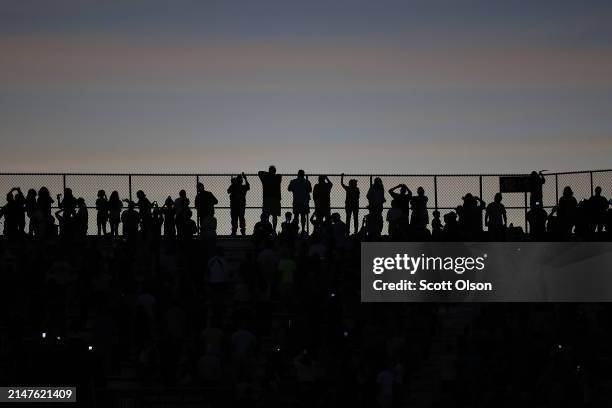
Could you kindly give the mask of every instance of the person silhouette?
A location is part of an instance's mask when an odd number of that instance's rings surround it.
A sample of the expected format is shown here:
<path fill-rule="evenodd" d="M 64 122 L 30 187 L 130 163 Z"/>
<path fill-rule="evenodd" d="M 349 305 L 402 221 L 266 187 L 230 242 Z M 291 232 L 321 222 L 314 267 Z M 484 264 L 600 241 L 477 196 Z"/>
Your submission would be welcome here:
<path fill-rule="evenodd" d="M 285 212 L 285 221 L 281 225 L 281 232 L 280 236 L 284 242 L 291 244 L 297 238 L 298 234 L 298 227 L 297 218 L 293 217 L 293 213 L 288 211 L 289 212 Z"/>
<path fill-rule="evenodd" d="M 548 219 L 548 215 L 546 211 L 543 207 L 541 202 L 539 202 L 527 212 L 527 218 L 529 229 L 530 234 L 534 240 L 539 241 L 544 240 L 546 236 L 546 223 Z"/>
<path fill-rule="evenodd" d="M 269 220 L 269 215 L 265 213 L 262 213 L 258 222 L 254 225 L 253 234 L 253 241 L 258 249 L 263 243 L 267 242 L 272 239 L 275 233 L 272 225 Z"/>
<path fill-rule="evenodd" d="M 121 220 L 123 228 L 123 234 L 126 239 L 132 239 L 137 237 L 138 233 L 138 228 L 140 220 L 140 216 L 139 212 L 135 210 L 136 204 L 132 201 L 126 200 L 128 204 L 127 208 L 121 215 Z"/>
<path fill-rule="evenodd" d="M 18 234 L 19 228 L 18 224 L 19 212 L 22 212 L 16 199 L 13 193 L 20 190 L 17 188 L 13 188 L 6 194 L 6 204 L 2 208 L 2 216 L 3 214 L 5 219 L 4 226 L 4 235 L 8 238 L 15 238 Z"/>
<path fill-rule="evenodd" d="M 121 212 L 123 207 L 123 203 L 119 197 L 118 191 L 113 191 L 110 196 L 108 202 L 109 215 L 110 233 L 113 236 L 119 236 L 119 225 L 121 221 Z"/>
<path fill-rule="evenodd" d="M 246 231 L 245 213 L 246 207 L 246 194 L 251 189 L 246 175 L 243 171 L 243 173 L 231 179 L 231 183 L 227 191 L 229 195 L 230 201 L 231 231 L 231 235 L 235 236 L 238 228 L 238 223 L 240 226 L 241 235 L 245 235 Z"/>
<path fill-rule="evenodd" d="M 76 233 L 77 237 L 86 237 L 87 235 L 89 219 L 87 206 L 85 201 L 81 196 L 76 200 L 77 206 L 76 213 L 74 217 Z"/>
<path fill-rule="evenodd" d="M 433 218 L 431 222 L 432 233 L 432 237 L 434 240 L 438 240 L 441 236 L 443 229 L 440 211 L 436 210 L 435 209 L 432 213 Z"/>
<path fill-rule="evenodd" d="M 152 219 L 152 205 L 146 195 L 142 190 L 138 190 L 136 194 L 137 199 L 136 206 L 138 207 L 138 211 L 140 219 L 141 230 L 144 236 L 147 236 L 150 230 Z"/>
<path fill-rule="evenodd" d="M 576 213 L 578 204 L 576 199 L 570 186 L 566 186 L 563 191 L 563 194 L 559 201 L 557 213 L 560 231 L 564 238 L 568 237 L 572 232 L 575 221 Z"/>
<path fill-rule="evenodd" d="M 63 212 L 63 217 L 71 217 L 75 215 L 77 205 L 76 200 L 71 189 L 66 187 L 64 190 L 64 194 L 63 199 L 61 194 L 57 194 L 58 206 Z"/>
<path fill-rule="evenodd" d="M 312 191 L 312 187 L 310 181 L 306 179 L 304 170 L 300 169 L 297 174 L 297 178 L 293 179 L 289 184 L 288 189 L 293 195 L 293 215 L 296 220 L 300 219 L 301 229 L 302 233 L 306 231 L 306 225 L 308 214 L 310 211 L 309 205 L 310 199 L 310 194 Z"/>
<path fill-rule="evenodd" d="M 169 238 L 174 238 L 177 234 L 175 218 L 176 214 L 175 206 L 175 202 L 170 195 L 165 200 L 164 204 L 160 210 L 163 217 L 163 233 L 164 237 Z"/>
<path fill-rule="evenodd" d="M 344 173 L 342 173 L 341 178 L 341 184 L 346 193 L 345 201 L 346 223 L 347 227 L 347 231 L 350 236 L 350 224 L 351 216 L 353 219 L 354 229 L 354 233 L 357 234 L 359 229 L 359 203 L 360 191 L 357 185 L 357 179 L 350 179 L 348 185 L 345 185 L 344 180 Z"/>
<path fill-rule="evenodd" d="M 542 171 L 538 172 L 532 171 L 528 179 L 528 187 L 530 194 L 530 208 L 534 208 L 538 203 L 542 203 L 543 197 L 543 186 L 545 183 L 545 178 Z"/>
<path fill-rule="evenodd" d="M 20 236 L 25 233 L 25 222 L 26 200 L 20 188 L 16 187 L 10 191 L 15 193 L 13 197 L 12 204 L 10 210 L 15 220 L 16 233 Z"/>
<path fill-rule="evenodd" d="M 331 191 L 333 184 L 326 175 L 320 175 L 318 178 L 318 182 L 313 189 L 313 199 L 315 206 L 315 215 L 319 220 L 321 222 L 329 222 L 331 215 Z"/>
<path fill-rule="evenodd" d="M 494 201 L 489 204 L 486 208 L 485 217 L 485 224 L 488 228 L 490 240 L 495 241 L 503 240 L 505 236 L 505 230 L 507 226 L 507 215 L 505 206 L 502 203 L 502 194 L 498 192 L 494 197 Z"/>
<path fill-rule="evenodd" d="M 99 190 L 98 193 L 96 202 L 97 218 L 96 216 L 97 228 L 97 232 L 98 236 L 102 235 L 106 235 L 106 225 L 108 221 L 109 215 L 109 202 L 107 198 L 104 190 Z"/>
<path fill-rule="evenodd" d="M 187 197 L 186 192 L 183 188 L 179 193 L 179 197 L 175 200 L 173 208 L 175 216 L 175 221 L 176 231 L 179 236 L 183 236 L 183 227 L 187 218 L 186 215 L 190 205 L 190 201 Z"/>
<path fill-rule="evenodd" d="M 33 236 L 37 236 L 38 232 L 39 218 L 36 199 L 37 193 L 35 189 L 29 189 L 26 195 L 25 200 L 25 210 L 29 220 L 28 225 L 28 235 Z"/>
<path fill-rule="evenodd" d="M 410 204 L 412 197 L 412 193 L 406 184 L 398 184 L 398 185 L 388 190 L 388 192 L 392 198 L 392 202 L 395 201 L 397 202 L 397 208 L 402 211 L 404 216 L 409 219 Z M 395 190 L 400 189 L 399 193 Z"/>
<path fill-rule="evenodd" d="M 412 212 L 410 222 L 413 230 L 420 230 L 425 229 L 429 222 L 429 214 L 427 208 L 428 198 L 425 194 L 424 188 L 420 186 L 417 190 L 417 195 L 412 197 L 410 201 Z"/>
<path fill-rule="evenodd" d="M 205 190 L 203 183 L 199 182 L 197 184 L 197 192 L 195 200 L 195 205 L 197 212 L 197 216 L 199 220 L 200 228 L 204 224 L 206 219 L 210 217 L 214 217 L 215 210 L 214 206 L 219 203 L 217 199 L 212 192 Z"/>
<path fill-rule="evenodd" d="M 593 232 L 602 232 L 605 224 L 605 219 L 609 204 L 608 200 L 603 196 L 601 195 L 602 191 L 601 186 L 596 186 L 593 196 L 589 198 L 589 211 L 591 215 L 590 230 Z"/>
<path fill-rule="evenodd" d="M 384 186 L 381 178 L 377 177 L 373 180 L 372 176 L 370 176 L 370 187 L 366 196 L 368 203 L 369 214 L 367 218 L 367 231 L 368 237 L 376 238 L 381 235 L 383 226 L 383 220 L 382 215 L 384 203 L 386 202 Z"/>
<path fill-rule="evenodd" d="M 38 230 L 42 236 L 46 236 L 51 234 L 54 227 L 55 222 L 53 217 L 51 207 L 55 201 L 52 197 L 47 187 L 43 186 L 38 191 L 37 205 L 38 217 Z"/>
<path fill-rule="evenodd" d="M 268 171 L 259 171 L 258 175 L 262 184 L 262 189 L 263 201 L 262 210 L 268 217 L 272 215 L 272 227 L 275 232 L 276 230 L 278 219 L 281 213 L 281 189 L 280 187 L 282 179 L 282 175 L 276 174 L 276 166 L 270 165 Z"/>

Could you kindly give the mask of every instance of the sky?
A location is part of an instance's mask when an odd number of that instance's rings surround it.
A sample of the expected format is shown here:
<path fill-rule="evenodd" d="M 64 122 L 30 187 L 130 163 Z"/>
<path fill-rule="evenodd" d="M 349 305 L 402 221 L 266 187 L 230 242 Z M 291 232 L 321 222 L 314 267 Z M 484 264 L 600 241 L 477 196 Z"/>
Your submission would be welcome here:
<path fill-rule="evenodd" d="M 0 0 L 0 171 L 147 172 L 217 172 L 254 171 L 275 163 L 281 172 L 330 172 L 429 173 L 524 172 L 532 169 L 575 170 L 612 167 L 612 6 L 609 1 L 430 1 L 265 0 L 251 1 L 131 0 Z"/>

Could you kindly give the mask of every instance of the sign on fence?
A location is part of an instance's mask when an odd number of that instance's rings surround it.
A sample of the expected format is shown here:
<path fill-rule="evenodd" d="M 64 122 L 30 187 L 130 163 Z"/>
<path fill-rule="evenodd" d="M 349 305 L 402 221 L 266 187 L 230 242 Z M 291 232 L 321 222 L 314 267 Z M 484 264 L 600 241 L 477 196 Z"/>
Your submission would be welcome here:
<path fill-rule="evenodd" d="M 500 192 L 504 193 L 523 192 L 529 192 L 529 180 L 528 176 L 501 176 L 500 179 Z"/>

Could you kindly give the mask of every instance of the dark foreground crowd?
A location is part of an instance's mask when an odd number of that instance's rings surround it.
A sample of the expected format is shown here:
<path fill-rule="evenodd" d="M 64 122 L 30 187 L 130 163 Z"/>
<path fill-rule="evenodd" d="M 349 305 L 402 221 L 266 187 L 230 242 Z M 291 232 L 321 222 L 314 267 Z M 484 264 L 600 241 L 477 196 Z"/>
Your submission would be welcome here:
<path fill-rule="evenodd" d="M 608 304 L 498 304 L 468 305 L 360 303 L 360 241 L 384 239 L 381 207 L 386 191 L 373 179 L 368 196 L 370 207 L 363 223 L 351 233 L 339 215 L 322 213 L 315 199 L 315 214 L 301 222 L 307 209 L 298 201 L 278 232 L 270 219 L 272 200 L 264 200 L 264 212 L 249 240 L 216 239 L 213 197 L 201 186 L 195 199 L 196 221 L 192 219 L 189 202 L 184 193 L 157 208 L 140 191 L 119 217 L 125 238 L 115 238 L 118 223 L 102 236 L 83 240 L 82 220 L 87 206 L 68 191 L 58 198 L 59 232 L 53 232 L 50 195 L 44 188 L 21 199 L 17 189 L 3 210 L 6 239 L 0 241 L 1 334 L 0 383 L 76 385 L 81 406 L 126 406 L 128 400 L 137 406 L 155 406 L 150 397 L 170 398 L 191 393 L 197 401 L 192 406 L 231 407 L 318 407 L 341 406 L 368 407 L 403 407 L 423 389 L 422 380 L 433 383 L 427 402 L 409 405 L 433 407 L 604 407 L 612 396 L 612 375 L 607 368 L 612 359 L 612 326 L 608 324 Z M 568 188 L 552 215 L 544 212 L 536 189 L 529 216 L 531 237 L 507 227 L 501 194 L 489 205 L 466 193 L 462 206 L 442 217 L 426 218 L 427 198 L 422 189 L 413 197 L 405 185 L 391 189 L 392 209 L 386 214 L 390 239 L 482 240 L 521 239 L 608 239 L 610 214 L 607 201 L 597 189 L 593 197 L 578 204 Z M 311 234 L 302 233 L 306 221 L 313 225 Z M 21 215 L 30 217 L 30 230 L 26 230 Z M 243 178 L 234 184 L 248 190 Z M 236 211 L 237 228 L 241 228 L 240 211 Z M 180 239 L 199 234 L 201 239 Z M 443 365 L 430 365 L 442 358 Z M 28 234 L 41 239 L 25 239 Z"/>

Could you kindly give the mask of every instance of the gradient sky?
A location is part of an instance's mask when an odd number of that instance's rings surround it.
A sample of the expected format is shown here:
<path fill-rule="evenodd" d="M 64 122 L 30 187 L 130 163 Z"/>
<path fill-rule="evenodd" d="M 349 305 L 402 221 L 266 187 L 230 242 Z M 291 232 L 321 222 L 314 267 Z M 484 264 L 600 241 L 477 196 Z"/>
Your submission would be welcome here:
<path fill-rule="evenodd" d="M 532 169 L 567 170 L 612 167 L 612 1 L 377 1 L 261 0 L 254 1 L 120 0 L 0 0 L 0 171 L 102 171 L 211 172 L 250 171 L 276 164 L 280 171 L 379 172 L 417 173 L 525 171 Z"/>

